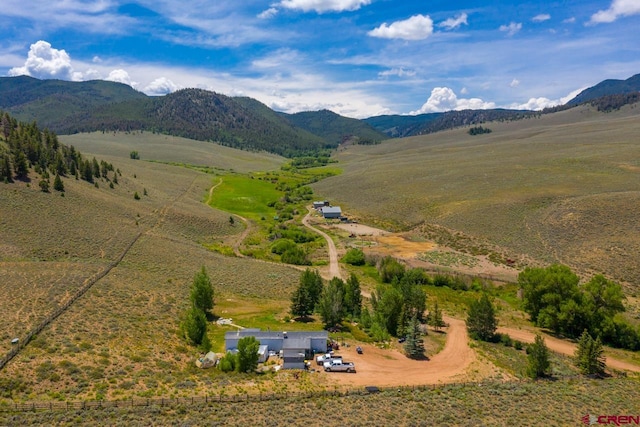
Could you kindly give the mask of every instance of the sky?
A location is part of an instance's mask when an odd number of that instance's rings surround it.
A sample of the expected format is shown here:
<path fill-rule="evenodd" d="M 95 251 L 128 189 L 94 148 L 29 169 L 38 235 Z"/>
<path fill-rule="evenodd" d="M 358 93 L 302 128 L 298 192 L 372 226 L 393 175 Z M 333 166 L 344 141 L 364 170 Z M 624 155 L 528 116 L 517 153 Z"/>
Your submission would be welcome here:
<path fill-rule="evenodd" d="M 362 118 L 385 114 L 415 114 L 472 108 L 506 108 L 537 109 L 565 103 L 583 89 L 606 79 L 625 79 L 640 72 L 640 0 L 496 0 L 490 1 L 444 0 L 131 0 L 2 0 L 0 11 L 0 76 L 30 75 L 37 78 L 77 81 L 100 79 L 125 83 L 149 95 L 164 95 L 183 88 L 201 88 L 232 96 L 250 96 L 278 111 L 290 113 L 328 109 L 347 117 Z"/>

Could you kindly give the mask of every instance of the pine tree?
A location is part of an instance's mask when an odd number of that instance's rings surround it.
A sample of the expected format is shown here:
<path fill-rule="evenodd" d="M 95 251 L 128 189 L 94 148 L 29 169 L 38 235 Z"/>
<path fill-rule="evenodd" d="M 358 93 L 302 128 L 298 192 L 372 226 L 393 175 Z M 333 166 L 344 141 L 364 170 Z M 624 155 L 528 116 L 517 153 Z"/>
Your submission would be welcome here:
<path fill-rule="evenodd" d="M 207 328 L 207 322 L 205 313 L 193 305 L 185 314 L 184 318 L 180 325 L 180 330 L 189 343 L 196 346 L 201 345 L 206 334 Z"/>
<path fill-rule="evenodd" d="M 433 327 L 437 331 L 446 325 L 444 321 L 442 316 L 442 312 L 439 307 L 437 299 L 434 304 L 434 310 L 430 313 L 429 318 L 429 325 Z"/>
<path fill-rule="evenodd" d="M 319 304 L 319 311 L 325 327 L 333 327 L 341 323 L 344 315 L 344 305 L 343 307 L 345 284 L 340 278 L 334 277 L 329 283 L 322 294 Z"/>
<path fill-rule="evenodd" d="M 529 348 L 527 374 L 530 378 L 534 379 L 547 376 L 550 368 L 549 351 L 542 336 L 537 333 L 534 343 Z"/>
<path fill-rule="evenodd" d="M 11 166 L 11 162 L 8 154 L 4 154 L 0 160 L 0 179 L 7 183 L 13 182 L 13 175 Z"/>
<path fill-rule="evenodd" d="M 579 340 L 574 356 L 575 364 L 583 375 L 592 375 L 603 376 L 605 372 L 605 367 L 606 367 L 603 347 L 599 336 L 595 341 L 590 335 L 587 330 L 584 330 Z"/>
<path fill-rule="evenodd" d="M 425 352 L 424 342 L 422 338 L 422 333 L 419 321 L 415 313 L 409 322 L 406 328 L 406 340 L 404 344 L 404 349 L 407 357 L 414 359 L 424 358 Z"/>
<path fill-rule="evenodd" d="M 54 183 L 53 186 L 54 190 L 61 192 L 63 192 L 65 191 L 63 182 L 62 181 L 59 174 L 56 174 L 54 179 Z"/>
<path fill-rule="evenodd" d="M 291 299 L 291 308 L 290 310 L 292 315 L 298 317 L 307 317 L 313 313 L 313 302 L 310 297 L 308 288 L 301 282 L 294 292 Z"/>
<path fill-rule="evenodd" d="M 362 305 L 362 297 L 360 285 L 359 281 L 356 275 L 352 273 L 347 280 L 346 284 L 346 288 L 344 301 L 345 309 L 346 313 L 350 314 L 355 318 L 359 318 L 361 313 Z"/>
<path fill-rule="evenodd" d="M 214 309 L 214 293 L 212 284 L 204 266 L 202 266 L 201 270 L 196 274 L 192 283 L 190 294 L 190 300 L 194 306 L 206 313 Z"/>
<path fill-rule="evenodd" d="M 485 341 L 490 341 L 495 335 L 495 331 L 497 328 L 497 321 L 495 317 L 495 310 L 487 294 L 484 292 L 480 299 L 472 302 L 469 307 L 468 317 L 466 321 L 467 328 L 469 333 L 473 338 Z"/>

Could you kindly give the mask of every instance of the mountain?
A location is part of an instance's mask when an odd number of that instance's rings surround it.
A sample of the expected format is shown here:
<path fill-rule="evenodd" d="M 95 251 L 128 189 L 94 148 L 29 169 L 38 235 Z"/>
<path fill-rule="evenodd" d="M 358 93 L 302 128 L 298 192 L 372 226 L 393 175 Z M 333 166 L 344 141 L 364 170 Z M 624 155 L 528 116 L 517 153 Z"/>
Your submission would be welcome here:
<path fill-rule="evenodd" d="M 391 137 L 406 137 L 427 134 L 457 127 L 478 124 L 491 121 L 505 121 L 518 120 L 536 114 L 536 112 L 521 110 L 491 109 L 493 110 L 472 110 L 450 111 L 442 113 L 434 113 L 412 116 L 392 115 L 372 117 L 364 120 L 375 128 Z"/>
<path fill-rule="evenodd" d="M 611 79 L 605 80 L 592 87 L 588 88 L 583 91 L 566 104 L 571 105 L 576 105 L 602 97 L 608 96 L 630 94 L 635 93 L 640 91 L 640 74 L 637 74 L 625 80 L 619 80 Z"/>
<path fill-rule="evenodd" d="M 18 119 L 26 122 L 35 121 L 59 134 L 67 134 L 96 131 L 121 131 L 144 130 L 199 140 L 215 142 L 228 146 L 248 150 L 262 150 L 289 157 L 308 154 L 337 147 L 345 137 L 354 136 L 363 141 L 378 141 L 387 137 L 361 121 L 347 118 L 325 111 L 298 116 L 277 113 L 258 101 L 246 97 L 234 98 L 201 89 L 186 89 L 161 97 L 150 97 L 123 84 L 103 81 L 73 82 L 54 80 L 42 80 L 21 76 L 0 79 L 0 109 L 10 112 Z"/>
<path fill-rule="evenodd" d="M 354 136 L 358 137 L 361 143 L 371 144 L 389 138 L 384 133 L 377 130 L 365 121 L 344 117 L 328 110 L 323 110 L 312 112 L 302 112 L 294 114 L 279 113 L 295 126 L 306 130 L 325 139 L 333 146 L 337 146 L 346 140 Z"/>
<path fill-rule="evenodd" d="M 0 77 L 0 109 L 10 112 L 16 119 L 26 122 L 36 121 L 42 126 L 48 128 L 67 117 L 83 112 L 89 111 L 97 107 L 114 103 L 134 100 L 145 99 L 146 95 L 125 84 L 98 80 L 82 82 L 71 82 L 59 80 L 41 80 L 26 76 Z"/>

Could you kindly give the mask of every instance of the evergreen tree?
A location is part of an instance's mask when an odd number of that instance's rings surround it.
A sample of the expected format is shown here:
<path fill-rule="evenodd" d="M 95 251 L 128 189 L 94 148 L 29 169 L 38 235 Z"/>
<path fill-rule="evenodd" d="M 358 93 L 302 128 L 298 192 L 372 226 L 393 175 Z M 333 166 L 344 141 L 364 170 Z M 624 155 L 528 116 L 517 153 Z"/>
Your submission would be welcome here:
<path fill-rule="evenodd" d="M 437 299 L 434 304 L 434 310 L 430 313 L 429 318 L 429 325 L 433 327 L 437 331 L 446 325 L 443 319 L 442 312 L 439 308 Z"/>
<path fill-rule="evenodd" d="M 207 322 L 205 313 L 193 305 L 185 314 L 183 321 L 181 322 L 180 329 L 183 335 L 190 344 L 198 346 L 202 344 L 207 330 Z"/>
<path fill-rule="evenodd" d="M 347 280 L 346 286 L 344 302 L 345 308 L 345 312 L 355 318 L 359 318 L 361 312 L 362 306 L 362 297 L 360 285 L 359 281 L 356 275 L 353 272 Z"/>
<path fill-rule="evenodd" d="M 212 284 L 204 266 L 202 266 L 201 270 L 196 274 L 192 283 L 190 294 L 190 299 L 193 305 L 205 313 L 213 310 L 214 304 L 214 293 Z"/>
<path fill-rule="evenodd" d="M 39 186 L 42 192 L 49 193 L 49 181 L 45 179 L 43 179 L 39 181 Z"/>
<path fill-rule="evenodd" d="M 406 340 L 404 344 L 404 349 L 407 357 L 414 359 L 423 358 L 425 355 L 425 350 L 420 323 L 416 314 L 415 313 L 409 322 L 405 332 L 406 332 Z"/>
<path fill-rule="evenodd" d="M 580 338 L 574 356 L 575 364 L 583 375 L 593 375 L 602 376 L 604 375 L 606 366 L 603 346 L 599 337 L 597 337 L 595 341 L 585 329 Z"/>
<path fill-rule="evenodd" d="M 313 313 L 314 304 L 309 294 L 309 289 L 301 282 L 294 292 L 291 299 L 291 314 L 298 317 L 307 317 Z"/>
<path fill-rule="evenodd" d="M 300 280 L 300 284 L 307 288 L 310 300 L 312 303 L 312 313 L 316 307 L 320 300 L 323 290 L 323 282 L 321 276 L 317 270 L 312 270 L 307 268 L 302 274 Z"/>
<path fill-rule="evenodd" d="M 333 327 L 340 324 L 344 315 L 344 308 L 343 303 L 344 299 L 345 285 L 343 281 L 339 278 L 334 277 L 329 283 L 322 294 L 319 304 L 319 311 L 325 327 Z"/>
<path fill-rule="evenodd" d="M 260 344 L 254 336 L 249 336 L 243 338 L 238 341 L 237 366 L 237 370 L 242 373 L 255 371 L 258 365 L 259 355 L 258 353 Z"/>
<path fill-rule="evenodd" d="M 29 172 L 27 159 L 25 155 L 22 151 L 18 151 L 14 156 L 14 168 L 16 176 L 20 179 L 23 179 L 27 177 Z"/>
<path fill-rule="evenodd" d="M 63 192 L 65 191 L 63 182 L 62 181 L 60 177 L 60 175 L 56 174 L 54 179 L 54 183 L 53 186 L 54 190 L 61 192 Z"/>
<path fill-rule="evenodd" d="M 13 182 L 13 174 L 11 166 L 11 163 L 9 155 L 5 153 L 0 159 L 0 180 L 9 183 Z"/>
<path fill-rule="evenodd" d="M 487 294 L 484 292 L 480 299 L 472 302 L 469 307 L 468 316 L 466 322 L 467 328 L 469 333 L 473 338 L 485 341 L 489 341 L 494 338 L 497 327 L 497 321 L 495 317 L 495 310 Z"/>
<path fill-rule="evenodd" d="M 533 379 L 548 376 L 550 368 L 549 351 L 542 336 L 540 334 L 536 334 L 534 343 L 530 345 L 528 357 L 527 376 Z"/>

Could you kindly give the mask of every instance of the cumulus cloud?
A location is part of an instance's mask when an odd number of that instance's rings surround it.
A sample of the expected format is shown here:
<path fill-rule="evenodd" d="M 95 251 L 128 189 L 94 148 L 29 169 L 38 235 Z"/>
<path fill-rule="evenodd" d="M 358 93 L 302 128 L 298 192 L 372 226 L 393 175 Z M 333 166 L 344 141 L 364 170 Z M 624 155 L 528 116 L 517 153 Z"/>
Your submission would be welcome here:
<path fill-rule="evenodd" d="M 415 15 L 406 20 L 393 22 L 392 24 L 383 23 L 380 27 L 374 29 L 368 32 L 369 36 L 374 37 L 390 39 L 417 40 L 422 40 L 428 38 L 433 32 L 433 21 L 429 16 L 419 15 Z"/>
<path fill-rule="evenodd" d="M 462 25 L 468 25 L 467 19 L 468 17 L 467 13 L 463 13 L 455 18 L 450 18 L 437 25 L 440 27 L 450 30 L 456 29 Z"/>
<path fill-rule="evenodd" d="M 156 79 L 144 88 L 143 92 L 149 95 L 154 96 L 159 96 L 168 94 L 174 92 L 180 88 L 172 81 L 164 77 L 161 77 Z"/>
<path fill-rule="evenodd" d="M 413 115 L 438 112 L 442 112 L 454 110 L 477 109 L 489 109 L 497 107 L 494 102 L 486 102 L 478 98 L 472 98 L 468 99 L 462 98 L 458 98 L 454 91 L 447 87 L 435 87 L 432 91 L 427 101 L 419 110 L 410 112 L 409 114 Z"/>
<path fill-rule="evenodd" d="M 78 81 L 82 79 L 82 74 L 74 71 L 70 57 L 65 50 L 60 50 L 53 48 L 51 44 L 45 41 L 40 40 L 30 46 L 27 59 L 22 67 L 16 67 L 12 68 L 8 71 L 9 76 L 26 75 L 41 79 L 57 79 Z"/>
<path fill-rule="evenodd" d="M 591 16 L 590 23 L 609 23 L 613 22 L 622 16 L 628 16 L 640 14 L 640 2 L 637 0 L 613 0 L 609 8 L 605 10 L 601 10 Z"/>
<path fill-rule="evenodd" d="M 416 75 L 416 71 L 414 70 L 405 70 L 405 69 L 401 67 L 399 68 L 394 68 L 380 72 L 378 75 L 381 77 L 397 76 L 400 77 L 412 77 Z"/>
<path fill-rule="evenodd" d="M 581 88 L 571 92 L 567 96 L 557 99 L 553 100 L 543 97 L 534 98 L 530 98 L 526 103 L 520 104 L 515 103 L 508 107 L 512 109 L 529 110 L 538 111 L 543 109 L 565 104 L 577 96 L 581 92 L 586 88 Z"/>
<path fill-rule="evenodd" d="M 532 19 L 533 22 L 543 22 L 548 20 L 552 18 L 551 17 L 550 14 L 541 14 L 534 16 Z"/>
<path fill-rule="evenodd" d="M 510 87 L 514 88 L 519 86 L 520 82 L 518 79 L 514 78 L 510 84 Z"/>
<path fill-rule="evenodd" d="M 499 30 L 503 32 L 507 32 L 508 36 L 512 36 L 514 35 L 522 29 L 522 23 L 518 23 L 512 22 L 508 25 L 503 25 L 499 27 Z"/>
<path fill-rule="evenodd" d="M 353 11 L 370 4 L 372 0 L 283 0 L 275 5 L 286 9 L 299 10 L 306 12 L 314 11 L 318 13 L 331 12 Z"/>
<path fill-rule="evenodd" d="M 129 76 L 128 72 L 122 69 L 117 69 L 110 72 L 108 76 L 104 80 L 121 83 L 134 87 L 135 87 L 137 83 L 132 81 L 131 77 Z"/>

